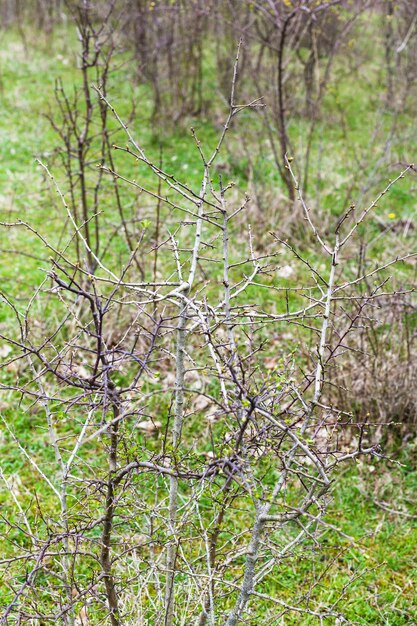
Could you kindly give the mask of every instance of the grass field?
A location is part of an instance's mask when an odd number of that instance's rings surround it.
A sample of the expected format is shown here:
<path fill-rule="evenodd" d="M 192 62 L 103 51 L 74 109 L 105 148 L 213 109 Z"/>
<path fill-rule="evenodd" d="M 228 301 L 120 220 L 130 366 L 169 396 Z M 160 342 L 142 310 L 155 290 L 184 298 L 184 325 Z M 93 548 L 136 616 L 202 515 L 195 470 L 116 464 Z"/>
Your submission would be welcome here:
<path fill-rule="evenodd" d="M 259 589 L 291 603 L 296 588 L 299 594 L 310 592 L 310 580 L 315 575 L 314 606 L 327 606 L 343 596 L 338 608 L 351 624 L 403 626 L 417 624 L 417 603 L 415 589 L 417 582 L 417 440 L 413 431 L 405 440 L 394 426 L 385 437 L 387 453 L 394 460 L 379 459 L 359 461 L 344 469 L 334 490 L 328 513 L 324 548 L 316 561 L 314 542 L 300 555 L 290 555 Z M 48 39 L 29 34 L 29 53 L 18 34 L 11 32 L 1 34 L 0 67 L 1 128 L 0 157 L 0 212 L 2 222 L 26 221 L 57 247 L 64 236 L 62 210 L 35 157 L 48 164 L 65 192 L 65 182 L 54 153 L 59 141 L 45 114 L 56 113 L 54 82 L 60 77 L 68 91 L 80 83 L 72 39 L 56 35 Z M 39 521 L 38 501 L 42 502 L 43 515 L 51 514 L 57 503 L 53 492 L 34 470 L 22 450 L 26 450 L 54 483 L 54 459 L 42 410 L 12 392 L 2 392 L 0 408 L 14 435 L 5 426 L 0 429 L 0 530 L 1 534 L 0 563 L 5 564 L 28 539 L 7 523 L 16 520 L 16 504 L 10 496 L 12 490 L 29 520 L 36 525 Z M 321 209 L 329 222 L 336 219 L 350 186 L 349 200 L 358 193 L 374 166 L 368 161 L 375 104 L 363 85 L 355 91 L 347 83 L 329 92 L 326 108 L 330 119 L 318 134 L 326 146 L 319 168 L 330 175 L 320 190 Z M 194 125 L 204 146 L 215 145 L 218 129 L 218 116 L 222 103 L 206 119 L 188 120 L 174 128 L 152 128 L 150 93 L 146 86 L 136 86 L 128 66 L 111 76 L 109 96 L 123 118 L 128 118 L 132 96 L 139 103 L 131 128 L 139 135 L 143 146 L 157 161 L 162 144 L 163 163 L 197 189 L 201 178 L 198 157 L 188 126 Z M 37 237 L 22 227 L 2 231 L 0 247 L 1 290 L 22 305 L 44 277 L 50 253 Z M 402 180 L 365 228 L 376 263 L 388 249 L 396 253 L 413 244 L 390 226 L 403 220 L 416 220 L 415 179 Z M 270 162 L 259 154 L 254 161 L 261 172 L 255 182 L 265 190 L 265 203 L 276 196 L 265 215 L 252 217 L 255 236 L 280 228 L 279 199 L 283 197 L 282 186 Z M 238 152 L 239 134 L 232 131 L 228 150 L 222 157 L 220 170 L 236 180 L 238 192 L 253 184 L 244 154 Z M 403 262 L 393 279 L 394 284 L 415 285 L 415 262 Z M 391 147 L 392 161 L 413 160 L 417 146 L 416 138 L 404 151 L 402 143 Z M 124 243 L 117 240 L 105 259 L 115 267 L 121 264 Z M 306 626 L 317 623 L 314 618 L 291 614 L 281 624 Z M 0 606 L 6 606 L 12 593 L 5 575 L 0 580 Z M 39 315 L 53 319 L 59 315 L 51 299 L 39 306 Z M 0 325 L 3 330 L 14 324 L 8 307 L 0 305 Z M 262 602 L 258 603 L 248 623 L 255 626 L 266 613 Z M 119 167 L 129 179 L 135 167 L 127 159 L 117 156 Z M 11 384 L 17 374 L 13 364 L 1 372 L 3 384 Z M 115 218 L 110 201 L 104 208 L 105 229 L 110 229 Z M 338 109 L 349 109 L 348 129 L 340 130 Z M 278 297 L 269 289 L 258 294 L 250 292 L 250 297 L 272 301 Z M 99 448 L 90 447 L 86 452 L 93 464 L 100 465 Z M 363 196 L 368 197 L 380 181 L 392 177 L 382 171 Z M 143 221 L 151 216 L 154 205 L 145 203 L 141 207 Z M 121 187 L 126 202 L 136 202 L 129 187 Z M 375 161 L 383 154 L 385 147 L 383 143 L 372 149 Z M 408 132 L 411 117 L 406 114 L 399 124 Z M 251 123 L 251 113 L 246 112 L 241 122 L 245 128 Z M 294 120 L 291 131 L 296 135 L 303 120 Z M 284 253 L 279 262 L 282 266 L 290 262 L 291 254 Z M 142 444 L 152 448 L 153 441 L 140 434 Z M 300 335 L 289 338 L 297 352 Z M 351 152 L 340 142 L 348 134 Z M 315 158 L 322 148 L 317 141 L 312 151 Z M 360 175 L 363 181 L 352 188 L 351 180 Z M 303 268 L 298 268 L 296 276 L 303 281 Z M 119 131 L 114 137 L 123 144 L 124 139 Z M 3 359 L 9 355 L 5 348 L 0 348 Z M 352 163 L 359 160 L 358 169 L 351 169 Z M 388 231 L 381 239 L 381 226 Z M 242 530 L 247 521 L 242 513 Z M 335 526 L 343 532 L 343 536 L 334 531 Z M 352 249 L 352 275 L 355 254 Z M 246 238 L 238 246 L 246 247 Z M 278 311 L 283 303 L 275 302 Z"/>

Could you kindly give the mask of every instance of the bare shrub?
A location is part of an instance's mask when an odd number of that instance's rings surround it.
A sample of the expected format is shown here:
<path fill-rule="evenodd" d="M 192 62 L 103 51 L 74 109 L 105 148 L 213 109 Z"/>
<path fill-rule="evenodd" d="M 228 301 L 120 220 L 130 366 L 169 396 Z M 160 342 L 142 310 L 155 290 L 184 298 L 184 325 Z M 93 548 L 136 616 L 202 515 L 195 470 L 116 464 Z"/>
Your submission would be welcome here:
<path fill-rule="evenodd" d="M 123 239 L 132 252 L 138 233 L 134 224 L 137 215 L 127 216 L 117 177 L 110 179 L 111 192 L 107 191 L 110 183 L 103 179 L 102 165 L 106 162 L 113 168 L 112 144 L 114 131 L 109 124 L 107 107 L 103 105 L 92 87 L 92 83 L 99 84 L 103 94 L 107 93 L 111 62 L 117 46 L 114 24 L 116 17 L 114 2 L 101 7 L 101 12 L 88 0 L 82 3 L 67 3 L 73 23 L 77 31 L 79 43 L 79 66 L 80 82 L 73 93 L 68 93 L 60 80 L 56 85 L 55 93 L 57 113 L 48 115 L 51 124 L 60 140 L 60 144 L 55 151 L 61 162 L 66 176 L 67 190 L 71 215 L 74 223 L 81 231 L 86 242 L 90 274 L 94 274 L 97 267 L 97 258 L 101 253 L 100 247 L 107 248 L 109 238 L 119 237 Z M 120 221 L 115 231 L 109 233 L 109 229 L 103 226 L 109 195 L 112 209 L 116 208 Z M 140 261 L 136 254 L 134 261 L 137 269 L 142 272 Z M 80 239 L 75 236 L 75 245 L 80 256 Z M 104 227 L 106 232 L 100 232 Z"/>
<path fill-rule="evenodd" d="M 417 387 L 415 373 L 416 345 L 415 308 L 408 292 L 396 296 L 394 300 L 390 296 L 376 298 L 370 312 L 367 312 L 364 319 L 360 313 L 357 322 L 358 329 L 340 366 L 336 368 L 331 378 L 334 392 L 330 396 L 338 406 L 353 414 L 353 419 L 372 424 L 397 426 L 400 431 L 409 432 L 410 424 L 415 424 L 417 417 Z"/>
<path fill-rule="evenodd" d="M 346 576 L 341 591 L 324 602 L 319 590 L 324 577 L 337 569 L 338 558 L 355 545 L 355 539 L 329 520 L 328 512 L 342 467 L 359 458 L 377 460 L 383 457 L 379 431 L 367 429 L 402 415 L 414 420 L 412 358 L 415 351 L 412 294 L 416 286 L 398 282 L 390 289 L 387 274 L 412 261 L 414 253 L 392 251 L 392 258 L 368 258 L 365 226 L 378 204 L 415 167 L 407 165 L 367 204 L 367 180 L 357 205 L 326 218 L 312 209 L 304 196 L 303 165 L 289 155 L 285 111 L 283 71 L 308 81 L 299 114 L 314 126 L 311 102 L 320 103 L 320 85 L 309 82 L 320 61 L 320 45 L 331 59 L 344 21 L 321 13 L 342 3 L 321 3 L 306 12 L 307 3 L 256 3 L 255 12 L 247 5 L 243 29 L 256 28 L 268 36 L 237 50 L 226 110 L 216 144 L 209 151 L 193 129 L 194 164 L 201 174 L 198 188 L 164 163 L 158 150 L 150 154 L 119 110 L 125 95 L 113 96 L 107 80 L 114 47 L 113 4 L 71 3 L 80 36 L 82 88 L 73 99 L 58 86 L 59 117 L 50 118 L 61 139 L 65 184 L 56 175 L 58 160 L 39 164 L 59 202 L 66 226 L 60 236 L 46 235 L 27 221 L 1 222 L 4 232 L 23 228 L 51 254 L 30 294 L 0 291 L 2 436 L 20 464 L 12 470 L 0 464 L 1 496 L 6 512 L 0 530 L 5 555 L 0 561 L 5 586 L 0 624 L 56 622 L 71 626 L 92 624 L 223 625 L 274 623 L 288 615 L 318 622 L 348 623 L 339 606 L 359 571 Z M 250 197 L 229 180 L 219 162 L 231 133 L 242 133 L 239 118 L 265 112 L 261 91 L 265 75 L 253 81 L 254 94 L 242 99 L 249 85 L 238 80 L 238 69 L 254 71 L 251 46 L 267 57 L 279 81 L 271 81 L 278 104 L 276 122 L 267 124 L 288 194 L 306 226 L 303 241 L 285 238 L 281 232 L 261 233 L 249 223 L 256 218 Z M 185 3 L 157 6 L 136 2 L 133 26 L 144 71 L 156 71 L 154 86 L 158 115 L 168 108 L 176 120 L 201 104 L 201 42 L 206 26 L 205 6 L 193 4 L 201 19 L 183 47 L 175 45 L 190 28 L 195 12 L 185 20 Z M 288 562 L 308 573 L 301 584 L 280 595 L 274 584 Z M 162 38 L 162 58 L 174 58 L 161 77 L 152 46 Z M 330 529 L 341 543 L 329 560 L 321 561 Z M 173 87 L 187 73 L 186 56 L 196 53 L 197 61 L 183 86 Z M 402 368 L 393 394 L 388 398 L 387 381 L 395 368 Z M 234 15 L 239 2 L 215 5 L 219 15 Z M 396 361 L 390 369 L 386 354 L 401 335 Z M 129 194 L 135 210 L 127 220 L 122 200 Z M 285 66 L 283 55 L 290 38 L 294 64 Z M 375 320 L 375 307 L 387 312 L 383 328 Z M 173 85 L 166 97 L 157 94 L 166 79 Z M 248 158 L 254 155 L 256 144 L 246 139 Z M 353 420 L 350 388 L 359 406 Z M 109 221 L 100 214 L 103 206 L 112 210 Z M 354 260 L 359 239 L 361 257 Z"/>
<path fill-rule="evenodd" d="M 1 334 L 5 345 L 2 390 L 19 410 L 36 417 L 36 427 L 48 443 L 43 450 L 30 449 L 22 442 L 11 415 L 2 417 L 5 436 L 47 495 L 34 500 L 3 472 L 7 505 L 13 513 L 2 538 L 8 554 L 1 564 L 10 583 L 0 622 L 56 620 L 67 624 L 106 621 L 116 626 L 140 622 L 152 624 L 194 623 L 232 626 L 251 618 L 265 622 L 291 613 L 347 623 L 337 606 L 355 575 L 347 579 L 343 592 L 324 607 L 315 594 L 322 572 L 316 555 L 313 575 L 307 585 L 284 599 L 264 589 L 286 558 L 304 563 L 321 548 L 321 536 L 331 528 L 349 547 L 354 540 L 325 519 L 339 465 L 361 456 L 381 457 L 379 442 L 369 442 L 362 423 L 359 437 L 346 445 L 339 444 L 347 422 L 342 408 L 325 402 L 330 366 L 345 352 L 346 338 L 357 329 L 348 308 L 354 303 L 362 311 L 381 298 L 385 281 L 369 286 L 387 264 L 352 278 L 347 247 L 378 202 L 413 166 L 406 167 L 366 208 L 342 214 L 332 233 L 322 233 L 303 197 L 289 159 L 285 160 L 315 247 L 317 261 L 275 234 L 275 248 L 261 253 L 244 218 L 249 197 L 237 198 L 232 183 L 224 181 L 214 166 L 239 112 L 260 106 L 258 99 L 242 106 L 236 96 L 238 59 L 236 59 L 228 113 L 215 150 L 209 154 L 193 132 L 201 174 L 201 188 L 195 189 L 150 158 L 99 87 L 97 93 L 126 135 L 128 146 L 117 145 L 115 164 L 98 162 L 103 174 L 147 195 L 159 206 L 158 221 L 165 227 L 158 240 L 157 272 L 154 268 L 155 248 L 152 244 L 155 211 L 149 213 L 136 247 L 125 255 L 122 265 L 89 245 L 83 229 L 77 225 L 70 204 L 48 167 L 44 166 L 72 227 L 59 249 L 22 220 L 3 228 L 26 228 L 52 251 L 50 265 L 30 301 L 17 303 L 11 294 L 2 294 L 2 306 L 15 323 Z M 308 282 L 283 285 L 280 276 L 280 257 L 284 251 L 307 270 Z M 143 280 L 133 260 L 140 249 L 147 250 Z M 40 311 L 54 306 L 54 319 L 35 324 Z M 138 171 L 135 180 L 122 173 L 131 159 Z M 294 345 L 292 328 L 298 329 L 302 344 Z M 69 244 L 75 236 L 79 242 L 78 256 Z M 15 362 L 26 365 L 8 376 Z M 22 539 L 16 545 L 14 532 Z"/>
<path fill-rule="evenodd" d="M 212 15 L 214 3 L 200 0 L 171 2 L 167 1 L 152 3 L 145 0 L 136 0 L 130 4 L 128 19 L 123 30 L 132 44 L 137 61 L 139 77 L 152 86 L 154 103 L 153 116 L 154 122 L 162 119 L 176 122 L 187 115 L 198 115 L 206 104 L 203 97 L 203 46 L 208 29 L 208 19 Z"/>

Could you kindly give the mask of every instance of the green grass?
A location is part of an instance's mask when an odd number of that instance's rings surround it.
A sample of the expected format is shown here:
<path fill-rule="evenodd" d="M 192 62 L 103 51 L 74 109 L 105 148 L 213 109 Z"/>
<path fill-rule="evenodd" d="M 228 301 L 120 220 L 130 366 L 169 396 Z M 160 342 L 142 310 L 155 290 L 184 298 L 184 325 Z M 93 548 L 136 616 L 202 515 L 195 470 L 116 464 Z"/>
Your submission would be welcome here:
<path fill-rule="evenodd" d="M 351 624 L 400 626 L 417 622 L 417 606 L 414 590 L 417 580 L 417 521 L 412 516 L 417 484 L 416 443 L 408 443 L 397 457 L 402 465 L 375 460 L 371 474 L 368 460 L 349 467 L 338 479 L 327 520 L 356 541 L 352 545 L 329 529 L 320 559 L 316 559 L 313 545 L 283 561 L 260 590 L 293 604 L 295 595 L 307 592 L 312 575 L 323 574 L 314 592 L 316 605 L 328 606 L 342 593 L 338 609 Z M 16 33 L 2 33 L 0 64 L 2 106 L 0 156 L 0 208 L 2 221 L 26 220 L 56 245 L 62 235 L 62 211 L 35 161 L 35 156 L 48 163 L 59 141 L 44 115 L 56 111 L 53 96 L 55 82 L 59 77 L 68 91 L 79 84 L 72 36 L 47 40 L 31 35 L 30 54 L 26 54 L 22 43 Z M 352 83 L 340 80 L 329 92 L 324 106 L 334 123 L 319 122 L 312 155 L 316 158 L 320 150 L 318 137 L 323 136 L 327 148 L 319 166 L 323 171 L 321 215 L 330 221 L 340 215 L 351 179 L 350 167 L 358 152 L 366 157 L 376 106 L 363 85 L 353 93 Z M 128 75 L 114 74 L 109 89 L 111 101 L 126 120 L 132 96 L 141 105 L 131 126 L 152 159 L 157 163 L 161 148 L 164 166 L 198 190 L 201 179 L 201 166 L 188 126 L 193 124 L 207 152 L 215 146 L 219 130 L 211 119 L 187 121 L 175 129 L 153 128 L 149 122 L 151 107 L 149 88 L 135 85 Z M 0 250 L 2 289 L 22 301 L 41 280 L 48 265 L 49 252 L 34 235 L 21 227 L 7 231 L 10 237 L 2 239 Z M 1 467 L 6 477 L 13 481 L 31 522 L 38 524 L 41 516 L 52 515 L 57 507 L 56 496 L 28 462 L 7 431 L 1 428 L 0 447 Z M 20 399 L 18 394 L 8 393 L 0 400 L 5 419 L 9 420 L 20 443 L 53 481 L 56 467 L 45 424 L 45 410 Z M 246 188 L 249 178 L 247 158 L 238 150 L 240 121 L 237 122 L 221 165 L 229 179 L 235 179 L 239 190 Z M 378 215 L 385 222 L 390 211 L 403 218 L 416 214 L 411 181 L 401 182 L 381 204 Z M 255 159 L 257 183 L 273 193 L 283 190 L 270 156 L 259 153 Z M 134 161 L 116 154 L 117 165 L 126 177 L 140 179 L 153 190 L 155 183 L 147 170 L 138 171 Z M 245 296 L 267 308 L 272 304 L 279 312 L 284 306 L 274 291 L 251 287 Z M 28 543 L 28 537 L 3 525 L 9 542 L 4 542 L 3 558 L 11 557 L 17 545 Z M 69 422 L 58 404 L 54 409 L 61 435 L 75 436 L 80 424 Z M 345 151 L 338 119 L 338 108 L 348 110 L 349 150 Z M 415 279 L 415 268 L 405 262 L 397 275 L 397 283 L 412 284 Z M 45 319 L 59 319 L 59 306 L 48 300 L 46 306 L 40 305 L 38 314 Z M 0 502 L 4 519 L 16 514 L 5 489 L 0 485 Z M 269 612 L 262 602 L 255 602 L 249 623 L 254 625 Z M 108 262 L 117 264 L 127 249 L 121 239 L 108 255 Z M 84 454 L 92 469 L 99 467 L 101 461 L 99 448 L 90 447 Z M 318 622 L 293 613 L 285 618 L 285 624 L 307 626 Z M 260 129 L 259 118 L 246 112 L 241 123 L 255 133 Z M 291 121 L 290 132 L 294 138 L 301 134 L 306 123 L 302 118 Z M 157 450 L 157 440 L 138 434 L 137 445 Z M 408 511 L 408 517 L 386 511 L 375 503 L 375 499 L 389 502 L 393 509 Z M 377 220 L 372 217 L 365 234 L 372 239 L 380 233 Z M 1 306 L 0 323 L 5 327 L 12 323 L 10 308 Z M 293 280 L 309 282 L 309 278 L 303 265 L 298 263 Z M 11 384 L 18 374 L 12 365 L 2 373 L 4 383 Z M 115 217 L 110 203 L 105 209 L 104 228 L 109 228 Z M 317 250 L 300 237 L 311 262 L 318 259 Z M 376 262 L 387 245 L 385 239 L 375 243 L 373 254 Z M 166 419 L 170 399 L 167 393 L 160 402 L 159 411 Z M 140 207 L 140 217 L 146 218 L 153 212 L 154 206 L 144 203 Z M 272 262 L 283 266 L 290 261 L 292 255 L 287 251 Z M 297 352 L 304 336 L 294 334 L 288 341 Z M 11 592 L 0 579 L 0 589 L 5 603 Z M 191 435 L 198 436 L 198 415 L 190 425 Z M 264 228 L 254 217 L 253 231 L 258 236 Z M 220 285 L 223 278 L 213 270 L 214 290 Z M 61 184 L 65 184 L 60 168 L 54 164 L 53 170 Z M 260 359 L 275 355 L 275 346 L 269 346 Z M 372 167 L 368 162 L 360 171 L 365 179 Z M 237 254 L 246 247 L 246 233 L 238 245 Z M 243 513 L 240 519 L 243 531 L 250 520 Z M 199 454 L 198 445 L 190 442 L 190 454 Z M 300 298 L 290 293 L 290 305 L 296 306 Z M 125 139 L 119 131 L 115 138 L 124 146 Z M 158 382 L 151 382 L 147 391 L 158 389 Z M 290 286 L 291 281 L 283 277 L 281 287 Z M 377 76 L 376 68 L 370 68 L 370 78 Z M 352 250 L 352 264 L 349 269 L 354 276 L 354 254 Z M 128 198 L 131 190 L 123 187 L 124 198 Z M 41 589 L 45 582 L 40 574 L 38 582 Z M 150 241 L 152 232 L 145 235 L 145 243 Z M 397 247 L 397 239 L 393 237 L 390 245 Z M 41 504 L 41 511 L 34 497 L 35 492 Z M 270 226 L 279 228 L 279 218 Z M 214 435 L 222 438 L 221 427 Z M 404 115 L 403 124 L 410 120 Z"/>

